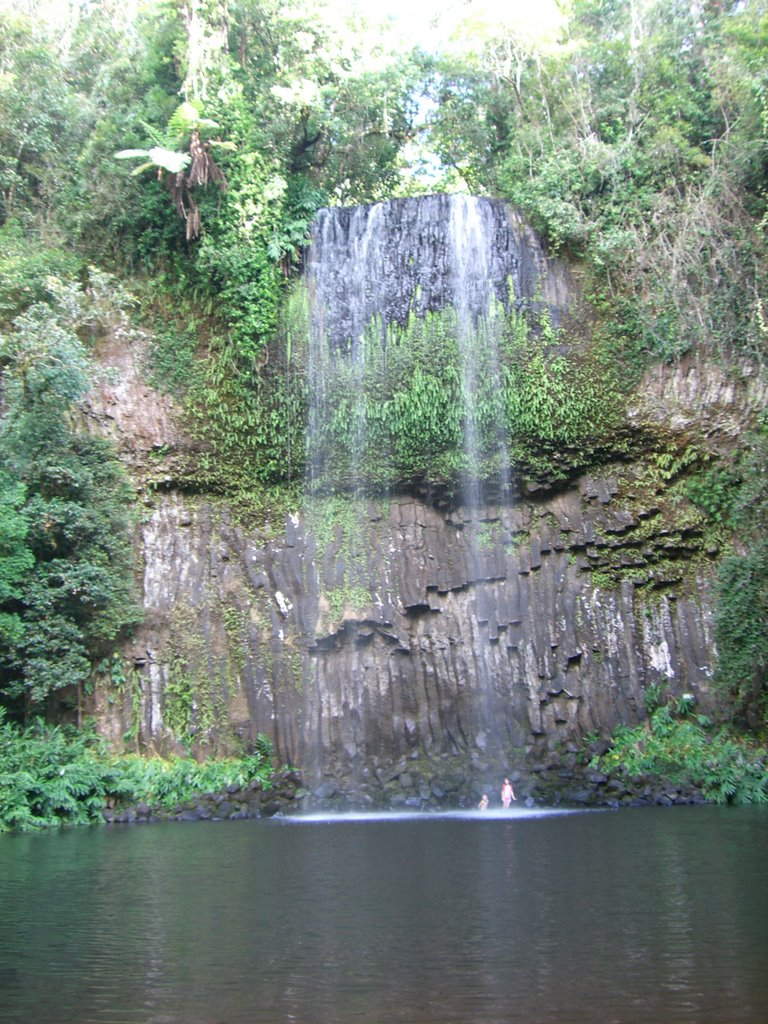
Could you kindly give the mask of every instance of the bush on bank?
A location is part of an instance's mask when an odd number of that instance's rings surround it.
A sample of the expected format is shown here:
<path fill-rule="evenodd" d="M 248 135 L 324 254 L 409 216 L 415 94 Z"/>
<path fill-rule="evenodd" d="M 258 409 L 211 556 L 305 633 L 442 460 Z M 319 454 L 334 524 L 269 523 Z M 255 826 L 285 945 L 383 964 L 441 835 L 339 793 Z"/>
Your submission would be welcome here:
<path fill-rule="evenodd" d="M 58 827 L 64 824 L 87 824 L 104 820 L 104 811 L 109 807 L 146 803 L 157 809 L 171 809 L 198 796 L 257 783 L 266 790 L 271 786 L 271 753 L 266 742 L 259 744 L 257 750 L 241 757 L 199 763 L 189 758 L 138 757 L 133 755 L 110 756 L 100 739 L 91 731 L 48 726 L 39 719 L 23 730 L 9 722 L 0 708 L 0 831 L 29 830 Z"/>
<path fill-rule="evenodd" d="M 768 802 L 768 751 L 752 737 L 738 734 L 731 728 L 715 725 L 705 716 L 691 714 L 692 698 L 684 694 L 675 704 L 667 703 L 655 709 L 645 723 L 632 727 L 620 726 L 615 731 L 611 749 L 591 762 L 592 767 L 609 775 L 620 775 L 631 779 L 650 775 L 659 776 L 670 784 L 697 789 L 707 801 L 719 804 L 747 804 Z"/>

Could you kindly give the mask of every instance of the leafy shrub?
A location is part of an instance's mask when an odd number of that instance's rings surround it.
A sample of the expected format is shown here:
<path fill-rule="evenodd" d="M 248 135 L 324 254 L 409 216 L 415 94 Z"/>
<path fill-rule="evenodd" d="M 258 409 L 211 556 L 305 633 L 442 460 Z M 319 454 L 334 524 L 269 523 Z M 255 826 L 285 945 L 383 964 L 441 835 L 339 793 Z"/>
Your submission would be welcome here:
<path fill-rule="evenodd" d="M 699 787 L 706 798 L 716 803 L 768 803 L 768 772 L 766 766 L 768 751 L 724 727 L 714 728 L 705 716 L 690 715 L 691 701 L 681 698 L 676 707 L 669 703 L 657 708 L 650 717 L 647 724 L 634 727 L 620 726 L 614 732 L 612 750 L 593 760 L 593 766 L 609 773 L 619 771 L 633 777 L 655 774 L 676 785 Z"/>
<path fill-rule="evenodd" d="M 35 303 L 50 300 L 53 293 L 48 283 L 49 277 L 66 279 L 76 276 L 83 266 L 80 258 L 70 251 L 46 247 L 30 238 L 29 232 L 23 230 L 20 224 L 11 220 L 0 228 L 0 322 L 8 323 Z"/>
<path fill-rule="evenodd" d="M 177 805 L 202 794 L 221 792 L 231 785 L 245 786 L 254 778 L 266 784 L 271 770 L 270 760 L 261 753 L 258 744 L 255 752 L 238 759 L 230 758 L 200 763 L 190 758 L 147 758 L 136 755 L 128 755 L 110 760 L 109 767 L 114 774 L 111 782 L 110 795 L 125 803 L 145 802 L 156 808 L 172 809 Z"/>
<path fill-rule="evenodd" d="M 716 466 L 690 479 L 686 489 L 687 497 L 714 522 L 730 524 L 734 502 L 737 496 L 740 477 L 734 470 L 727 466 Z"/>
<path fill-rule="evenodd" d="M 105 804 L 111 772 L 106 763 L 98 758 L 93 747 L 93 738 L 86 733 L 77 734 L 58 727 L 49 727 L 39 721 L 23 731 L 6 721 L 4 711 L 0 707 L 0 831 L 54 827 L 65 823 L 84 824 L 97 820 Z"/>
<path fill-rule="evenodd" d="M 727 557 L 721 564 L 718 577 L 715 634 L 719 658 L 717 678 L 730 695 L 738 715 L 744 715 L 752 726 L 759 727 L 768 723 L 768 695 L 765 691 L 764 681 L 768 663 L 768 545 L 764 541 L 756 544 L 749 554 Z"/>
<path fill-rule="evenodd" d="M 23 830 L 58 827 L 64 824 L 86 824 L 100 821 L 107 803 L 128 804 L 144 801 L 155 808 L 168 809 L 202 794 L 224 791 L 230 785 L 244 786 L 256 778 L 267 788 L 271 771 L 272 748 L 268 737 L 259 735 L 253 753 L 240 757 L 201 763 L 185 758 L 144 758 L 133 755 L 114 757 L 107 753 L 101 740 L 91 731 L 48 726 L 39 719 L 23 731 L 6 720 L 4 711 L 0 707 L 0 831 Z"/>
<path fill-rule="evenodd" d="M 77 332 L 91 329 L 101 321 L 105 286 L 113 303 L 121 289 L 110 290 L 106 277 L 96 274 L 88 294 L 75 285 L 55 285 L 55 303 L 36 303 L 14 321 L 13 330 L 0 337 L 4 414 L 0 424 L 0 470 L 24 502 L 16 508 L 26 530 L 22 544 L 17 535 L 15 556 L 25 558 L 28 571 L 10 587 L 0 588 L 0 614 L 18 624 L 0 650 L 0 696 L 14 700 L 24 698 L 26 707 L 44 700 L 54 690 L 86 682 L 94 658 L 103 654 L 140 615 L 134 600 L 131 536 L 133 492 L 111 446 L 106 440 L 78 432 L 69 412 L 90 386 L 90 356 Z M 23 548 L 35 559 L 31 566 Z M 5 562 L 4 573 L 14 564 Z"/>

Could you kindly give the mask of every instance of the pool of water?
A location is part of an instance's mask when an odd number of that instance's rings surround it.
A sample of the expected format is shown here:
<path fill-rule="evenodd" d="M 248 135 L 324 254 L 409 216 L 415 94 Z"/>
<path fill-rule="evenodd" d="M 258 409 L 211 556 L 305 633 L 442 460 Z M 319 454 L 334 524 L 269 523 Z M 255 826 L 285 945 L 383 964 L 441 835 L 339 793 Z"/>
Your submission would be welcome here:
<path fill-rule="evenodd" d="M 361 1024 L 683 1024 L 766 1024 L 768 1014 L 768 808 L 682 807 L 575 813 L 531 811 L 429 815 L 359 815 L 234 822 L 105 827 L 48 834 L 0 836 L 0 1024 Z"/>

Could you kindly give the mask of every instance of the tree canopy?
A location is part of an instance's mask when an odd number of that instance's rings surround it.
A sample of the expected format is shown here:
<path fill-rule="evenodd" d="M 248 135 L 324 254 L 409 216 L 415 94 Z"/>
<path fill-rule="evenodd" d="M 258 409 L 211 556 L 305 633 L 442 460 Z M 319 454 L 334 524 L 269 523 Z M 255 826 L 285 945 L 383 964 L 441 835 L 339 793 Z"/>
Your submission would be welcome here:
<path fill-rule="evenodd" d="M 407 22 L 356 5 L 304 0 L 1 0 L 0 5 L 0 315 L 3 400 L 0 428 L 0 630 L 6 641 L 0 691 L 8 701 L 41 701 L 64 681 L 84 684 L 94 664 L 134 622 L 125 477 L 103 443 L 82 434 L 73 415 L 92 378 L 90 348 L 99 287 L 119 305 L 120 281 L 129 282 L 155 340 L 154 367 L 186 399 L 190 422 L 203 422 L 212 462 L 200 464 L 208 488 L 235 491 L 245 475 L 261 484 L 286 484 L 300 472 L 306 389 L 285 327 L 277 329 L 317 208 L 433 191 L 466 190 L 504 198 L 522 209 L 553 250 L 571 256 L 582 269 L 594 318 L 594 346 L 630 371 L 702 350 L 732 366 L 744 358 L 763 368 L 767 338 L 765 237 L 768 159 L 768 7 L 765 0 L 580 0 L 536 5 L 542 19 L 530 18 L 530 5 L 473 0 L 418 21 L 425 35 L 409 39 Z M 756 435 L 732 474 L 745 482 L 765 470 L 765 444 Z M 740 679 L 765 673 L 764 643 L 752 641 Z M 754 638 L 766 622 L 763 604 L 752 602 Z M 738 643 L 737 617 L 723 620 L 723 637 Z M 762 505 L 750 514 L 749 531 L 764 531 Z M 748 579 L 763 588 L 763 562 Z M 747 569 L 729 564 L 730 579 Z"/>

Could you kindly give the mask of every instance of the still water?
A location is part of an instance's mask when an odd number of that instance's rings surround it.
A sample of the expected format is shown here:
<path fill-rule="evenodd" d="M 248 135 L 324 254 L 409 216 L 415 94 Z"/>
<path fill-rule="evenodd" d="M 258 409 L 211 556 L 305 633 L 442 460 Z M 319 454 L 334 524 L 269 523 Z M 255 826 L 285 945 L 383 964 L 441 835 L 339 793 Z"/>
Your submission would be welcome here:
<path fill-rule="evenodd" d="M 768 808 L 725 809 L 695 807 L 582 813 L 520 811 L 463 815 L 229 822 L 97 828 L 42 835 L 0 835 L 0 1023 L 5 1024 L 381 1024 L 724 1024 L 768 1022 Z"/>

